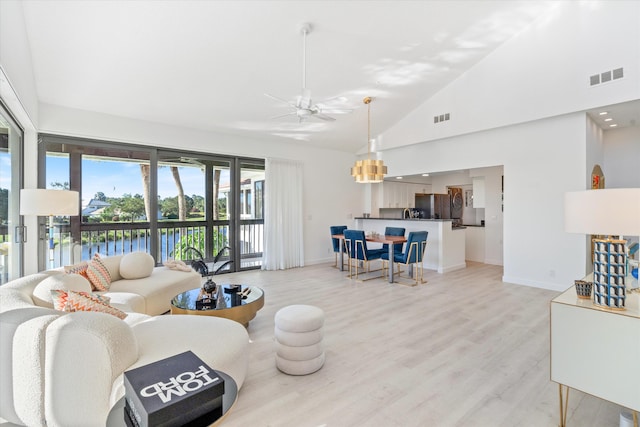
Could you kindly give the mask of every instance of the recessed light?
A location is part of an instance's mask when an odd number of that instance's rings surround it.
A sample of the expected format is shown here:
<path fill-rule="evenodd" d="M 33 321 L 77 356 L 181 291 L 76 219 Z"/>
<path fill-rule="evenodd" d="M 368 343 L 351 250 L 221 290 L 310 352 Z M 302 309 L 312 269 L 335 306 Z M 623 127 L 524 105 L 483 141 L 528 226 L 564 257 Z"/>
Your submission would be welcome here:
<path fill-rule="evenodd" d="M 618 125 L 614 123 L 615 124 L 610 124 L 609 127 L 617 127 Z"/>
<path fill-rule="evenodd" d="M 427 173 L 421 175 L 424 177 L 428 177 L 430 175 Z"/>
<path fill-rule="evenodd" d="M 603 121 L 608 122 L 613 120 L 613 118 L 607 118 Z"/>
<path fill-rule="evenodd" d="M 598 114 L 600 115 L 606 115 L 609 113 L 607 111 L 603 111 Z"/>
<path fill-rule="evenodd" d="M 398 177 L 395 178 L 398 179 L 400 180 L 404 178 L 402 176 L 398 176 Z"/>

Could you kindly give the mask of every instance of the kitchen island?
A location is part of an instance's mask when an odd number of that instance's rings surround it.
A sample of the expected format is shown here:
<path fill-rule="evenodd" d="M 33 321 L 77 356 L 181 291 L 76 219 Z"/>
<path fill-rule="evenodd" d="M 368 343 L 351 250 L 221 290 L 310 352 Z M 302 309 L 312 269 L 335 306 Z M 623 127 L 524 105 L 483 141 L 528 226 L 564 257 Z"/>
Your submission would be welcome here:
<path fill-rule="evenodd" d="M 425 256 L 423 263 L 424 268 L 437 271 L 439 273 L 444 273 L 460 269 L 466 268 L 465 255 L 465 227 L 452 227 L 452 219 L 400 219 L 378 218 L 355 218 L 354 228 L 364 230 L 366 234 L 373 232 L 384 234 L 385 227 L 405 227 L 407 237 L 410 231 L 427 231 L 428 235 Z"/>

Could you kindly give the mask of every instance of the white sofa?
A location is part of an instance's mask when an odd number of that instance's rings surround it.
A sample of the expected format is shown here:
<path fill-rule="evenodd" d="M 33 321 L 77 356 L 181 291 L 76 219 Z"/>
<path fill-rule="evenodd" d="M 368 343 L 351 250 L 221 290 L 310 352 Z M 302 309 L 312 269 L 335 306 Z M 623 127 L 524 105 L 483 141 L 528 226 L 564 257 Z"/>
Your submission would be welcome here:
<path fill-rule="evenodd" d="M 210 366 L 231 376 L 240 388 L 246 375 L 248 359 L 248 335 L 245 328 L 237 322 L 215 317 L 182 315 L 153 317 L 146 314 L 131 312 L 122 320 L 110 314 L 95 312 L 78 312 L 68 313 L 36 305 L 34 301 L 33 291 L 41 281 L 62 272 L 52 271 L 27 276 L 0 286 L 0 417 L 8 423 L 2 425 L 50 426 L 104 426 L 110 410 L 124 394 L 122 374 L 126 370 L 186 351 L 191 350 Z M 129 306 L 139 311 L 164 312 L 168 302 L 177 292 L 151 288 L 153 283 L 167 283 L 163 273 L 189 275 L 191 274 L 159 268 L 154 270 L 147 284 L 134 283 L 137 294 L 123 296 L 120 307 L 125 309 Z M 117 299 L 118 293 L 110 289 L 112 300 Z M 118 285 L 125 287 L 116 280 L 111 286 Z M 187 285 L 189 289 L 195 286 L 191 283 Z"/>
<path fill-rule="evenodd" d="M 162 314 L 170 310 L 170 300 L 180 293 L 199 287 L 201 283 L 201 276 L 193 270 L 188 271 L 172 270 L 165 267 L 154 267 L 154 259 L 149 255 L 140 251 L 128 254 L 101 258 L 111 277 L 111 283 L 108 291 L 102 293 L 110 298 L 113 305 L 128 311 L 156 315 Z M 64 269 L 57 269 L 54 273 L 63 273 Z"/>

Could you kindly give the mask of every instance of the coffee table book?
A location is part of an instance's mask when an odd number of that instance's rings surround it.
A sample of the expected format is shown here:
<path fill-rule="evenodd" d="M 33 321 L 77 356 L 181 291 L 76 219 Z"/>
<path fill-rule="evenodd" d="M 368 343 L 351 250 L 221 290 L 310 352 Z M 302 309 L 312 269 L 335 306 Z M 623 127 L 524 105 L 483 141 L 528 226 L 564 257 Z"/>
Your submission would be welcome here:
<path fill-rule="evenodd" d="M 223 377 L 208 366 L 190 350 L 165 359 L 124 372 L 125 398 L 125 408 L 124 415 L 126 424 L 136 427 L 171 427 L 188 425 L 200 417 L 222 409 L 222 397 L 225 390 Z"/>

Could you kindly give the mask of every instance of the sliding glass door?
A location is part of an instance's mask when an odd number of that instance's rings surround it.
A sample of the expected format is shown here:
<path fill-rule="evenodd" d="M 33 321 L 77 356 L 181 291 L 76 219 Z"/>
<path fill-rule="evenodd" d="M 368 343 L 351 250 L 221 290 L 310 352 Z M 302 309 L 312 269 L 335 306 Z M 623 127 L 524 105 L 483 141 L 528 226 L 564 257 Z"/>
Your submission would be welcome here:
<path fill-rule="evenodd" d="M 22 275 L 23 235 L 22 219 L 19 209 L 19 193 L 22 186 L 22 147 L 23 135 L 22 131 L 12 119 L 7 111 L 0 102 L 0 284 L 3 284 Z"/>
<path fill-rule="evenodd" d="M 257 159 L 244 159 L 210 154 L 168 150 L 44 135 L 46 182 L 42 186 L 67 188 L 80 191 L 82 200 L 82 215 L 67 222 L 56 223 L 60 237 L 55 265 L 62 265 L 91 257 L 95 252 L 107 255 L 123 254 L 134 251 L 145 251 L 153 255 L 158 263 L 171 258 L 187 260 L 203 258 L 215 268 L 228 261 L 220 272 L 261 267 L 264 175 L 264 161 Z M 215 266 L 211 263 L 216 257 L 218 262 Z"/>
<path fill-rule="evenodd" d="M 257 267 L 261 266 L 263 250 L 264 226 L 264 200 L 265 170 L 263 162 L 258 163 L 242 158 L 239 162 L 239 172 L 238 193 L 239 199 L 237 204 L 239 212 L 238 219 L 238 256 L 244 267 Z"/>
<path fill-rule="evenodd" d="M 232 211 L 227 203 L 231 189 L 229 178 L 232 166 L 232 160 L 203 154 L 179 153 L 168 151 L 159 151 L 157 174 L 158 178 L 159 230 L 161 237 L 167 241 L 167 246 L 173 247 L 173 257 L 185 259 L 201 258 L 212 260 L 218 256 L 219 265 L 224 261 L 232 259 L 232 248 L 236 243 L 231 237 L 230 227 Z M 220 271 L 235 271 L 233 263 L 228 263 Z"/>

